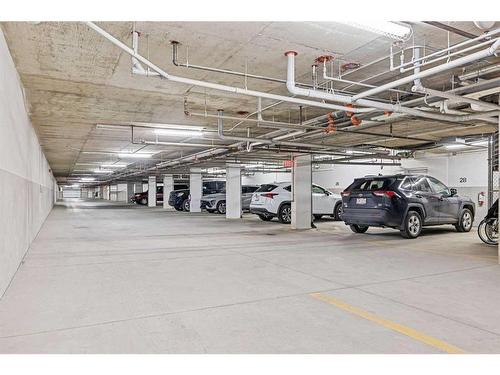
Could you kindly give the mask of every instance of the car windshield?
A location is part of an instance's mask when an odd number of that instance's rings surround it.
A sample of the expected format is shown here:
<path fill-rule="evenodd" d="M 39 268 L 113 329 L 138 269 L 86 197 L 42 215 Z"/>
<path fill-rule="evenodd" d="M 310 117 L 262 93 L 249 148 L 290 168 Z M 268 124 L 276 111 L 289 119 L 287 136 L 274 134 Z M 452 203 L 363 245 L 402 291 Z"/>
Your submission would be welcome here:
<path fill-rule="evenodd" d="M 376 190 L 387 190 L 396 180 L 396 178 L 371 178 L 367 179 L 363 179 L 355 181 L 350 187 L 349 190 L 373 191 Z"/>

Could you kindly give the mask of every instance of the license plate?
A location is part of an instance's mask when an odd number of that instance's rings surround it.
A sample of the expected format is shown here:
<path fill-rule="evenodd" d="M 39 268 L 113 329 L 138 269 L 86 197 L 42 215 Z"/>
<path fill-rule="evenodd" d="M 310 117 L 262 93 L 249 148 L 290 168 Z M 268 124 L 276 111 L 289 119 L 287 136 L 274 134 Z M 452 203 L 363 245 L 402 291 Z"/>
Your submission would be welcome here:
<path fill-rule="evenodd" d="M 366 198 L 356 198 L 356 204 L 361 205 L 365 205 L 366 203 Z"/>

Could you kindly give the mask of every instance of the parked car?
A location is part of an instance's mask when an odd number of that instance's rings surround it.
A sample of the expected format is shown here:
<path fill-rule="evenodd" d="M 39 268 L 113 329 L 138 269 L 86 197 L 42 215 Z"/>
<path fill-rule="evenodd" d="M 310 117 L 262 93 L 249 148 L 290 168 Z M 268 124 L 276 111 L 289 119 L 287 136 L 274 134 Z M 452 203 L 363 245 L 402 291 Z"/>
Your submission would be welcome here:
<path fill-rule="evenodd" d="M 130 199 L 131 202 L 143 205 L 147 205 L 148 203 L 148 191 L 144 191 L 146 192 L 135 193 Z M 157 203 L 162 202 L 163 202 L 163 186 L 157 186 L 156 199 Z M 188 187 L 188 185 L 184 184 L 175 184 L 173 189 L 184 189 Z"/>
<path fill-rule="evenodd" d="M 281 182 L 283 183 L 264 184 L 253 194 L 250 206 L 250 212 L 258 215 L 261 220 L 268 221 L 275 217 L 282 223 L 289 224 L 291 221 L 291 208 L 292 190 L 291 183 L 287 182 Z M 320 186 L 312 184 L 312 209 L 314 218 L 318 219 L 325 215 L 331 216 L 338 220 L 341 218 L 342 212 L 341 196 L 331 192 Z"/>
<path fill-rule="evenodd" d="M 218 212 L 216 213 L 225 214 L 226 212 L 226 195 L 225 191 L 220 193 L 205 195 L 201 201 L 201 208 L 206 210 L 211 213 Z M 260 187 L 257 185 L 243 185 L 242 188 L 241 199 L 242 197 L 242 210 L 250 210 L 250 204 L 253 193 Z"/>
<path fill-rule="evenodd" d="M 172 191 L 170 194 L 168 203 L 178 211 L 184 211 L 188 212 L 190 208 L 190 192 L 188 188 Z M 204 181 L 202 184 L 202 196 L 223 192 L 225 192 L 226 182 L 224 181 Z"/>
<path fill-rule="evenodd" d="M 342 194 L 343 206 L 342 220 L 356 233 L 365 233 L 370 226 L 383 227 L 388 227 L 400 230 L 403 237 L 408 238 L 417 238 L 421 232 L 422 227 L 432 225 L 453 224 L 459 232 L 467 232 L 471 230 L 475 212 L 475 205 L 469 198 L 459 197 L 455 189 L 450 189 L 434 177 L 422 175 L 392 175 L 388 176 L 368 176 L 356 179 Z"/>

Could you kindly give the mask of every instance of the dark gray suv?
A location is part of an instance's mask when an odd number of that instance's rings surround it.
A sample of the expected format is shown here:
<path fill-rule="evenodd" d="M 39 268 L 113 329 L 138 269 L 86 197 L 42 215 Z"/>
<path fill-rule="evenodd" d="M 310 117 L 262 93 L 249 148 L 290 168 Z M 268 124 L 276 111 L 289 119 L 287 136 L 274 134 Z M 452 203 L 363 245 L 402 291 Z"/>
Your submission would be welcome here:
<path fill-rule="evenodd" d="M 469 198 L 459 197 L 455 189 L 450 189 L 438 180 L 430 176 L 420 175 L 394 175 L 390 176 L 369 176 L 356 179 L 342 194 L 343 210 L 342 219 L 355 233 L 365 233 L 370 226 L 398 228 L 404 238 L 417 238 L 423 226 L 447 224 L 453 224 L 459 232 L 467 232 L 471 230 L 474 218 L 475 205 Z"/>

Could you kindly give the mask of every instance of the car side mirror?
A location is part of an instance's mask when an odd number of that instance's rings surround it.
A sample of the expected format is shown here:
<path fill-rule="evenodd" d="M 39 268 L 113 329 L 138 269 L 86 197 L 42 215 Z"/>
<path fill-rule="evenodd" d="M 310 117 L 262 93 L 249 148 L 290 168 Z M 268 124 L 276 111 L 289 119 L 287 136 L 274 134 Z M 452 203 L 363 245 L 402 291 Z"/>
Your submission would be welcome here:
<path fill-rule="evenodd" d="M 455 188 L 451 188 L 450 191 L 450 196 L 454 197 L 453 196 L 457 195 L 457 190 Z"/>

